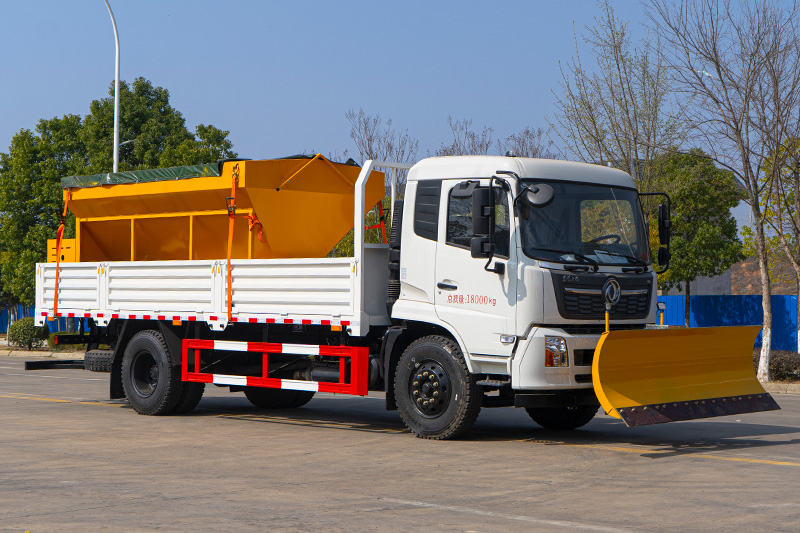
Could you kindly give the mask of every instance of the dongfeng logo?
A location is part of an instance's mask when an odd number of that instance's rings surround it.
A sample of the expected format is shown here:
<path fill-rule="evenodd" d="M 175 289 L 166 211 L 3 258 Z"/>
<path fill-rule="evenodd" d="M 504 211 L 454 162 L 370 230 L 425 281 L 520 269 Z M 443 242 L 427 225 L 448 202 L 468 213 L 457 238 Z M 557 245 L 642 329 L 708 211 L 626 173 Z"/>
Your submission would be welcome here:
<path fill-rule="evenodd" d="M 619 283 L 615 277 L 609 277 L 604 284 L 602 288 L 602 293 L 606 302 L 609 306 L 613 306 L 617 304 L 621 295 L 621 288 Z"/>

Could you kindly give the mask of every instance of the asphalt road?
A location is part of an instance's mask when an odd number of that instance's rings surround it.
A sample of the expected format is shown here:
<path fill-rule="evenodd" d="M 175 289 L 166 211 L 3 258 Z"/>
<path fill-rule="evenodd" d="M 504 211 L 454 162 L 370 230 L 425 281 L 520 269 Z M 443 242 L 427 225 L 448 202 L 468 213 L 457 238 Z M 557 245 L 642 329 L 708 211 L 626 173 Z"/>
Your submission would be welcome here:
<path fill-rule="evenodd" d="M 302 409 L 270 411 L 252 408 L 243 396 L 210 386 L 195 413 L 179 417 L 138 416 L 122 401 L 107 401 L 108 375 L 79 370 L 23 371 L 23 358 L 0 357 L 0 531 L 151 531 L 291 530 L 314 531 L 571 531 L 798 531 L 800 518 L 800 395 L 776 394 L 783 411 L 629 429 L 616 419 L 600 415 L 581 431 L 557 432 L 538 429 L 519 408 L 484 409 L 473 432 L 465 440 L 445 442 L 419 440 L 406 432 L 396 412 L 385 412 L 381 397 L 356 398 L 319 395 Z"/>

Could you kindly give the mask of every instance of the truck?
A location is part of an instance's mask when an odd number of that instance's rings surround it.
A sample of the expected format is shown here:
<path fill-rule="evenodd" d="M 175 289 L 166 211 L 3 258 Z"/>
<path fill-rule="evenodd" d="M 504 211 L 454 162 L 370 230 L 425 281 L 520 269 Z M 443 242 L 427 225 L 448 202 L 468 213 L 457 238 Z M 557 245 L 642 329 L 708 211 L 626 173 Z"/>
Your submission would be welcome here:
<path fill-rule="evenodd" d="M 75 239 L 63 239 L 63 220 L 46 262 L 36 265 L 36 324 L 62 317 L 80 318 L 81 335 L 61 336 L 57 342 L 88 342 L 87 369 L 110 371 L 110 398 L 125 398 L 140 415 L 176 415 L 193 410 L 208 384 L 240 392 L 256 407 L 291 409 L 303 406 L 318 392 L 365 396 L 370 391 L 384 391 L 386 410 L 396 410 L 408 430 L 420 438 L 453 439 L 468 433 L 482 408 L 523 407 L 535 423 L 548 429 L 573 430 L 590 422 L 599 409 L 631 426 L 780 409 L 754 376 L 751 352 L 760 327 L 678 328 L 657 326 L 657 279 L 641 195 L 628 173 L 601 165 L 508 156 L 431 157 L 410 165 L 368 159 L 363 165 L 334 163 L 320 154 L 268 160 L 225 160 L 216 165 L 63 178 L 65 209 L 76 215 Z M 658 207 L 658 261 L 663 270 L 669 263 L 670 207 L 667 195 Z M 365 217 L 378 209 L 385 242 L 365 243 Z M 352 230 L 353 250 L 349 257 L 327 257 L 329 251 Z M 397 183 L 405 175 L 404 195 Z"/>

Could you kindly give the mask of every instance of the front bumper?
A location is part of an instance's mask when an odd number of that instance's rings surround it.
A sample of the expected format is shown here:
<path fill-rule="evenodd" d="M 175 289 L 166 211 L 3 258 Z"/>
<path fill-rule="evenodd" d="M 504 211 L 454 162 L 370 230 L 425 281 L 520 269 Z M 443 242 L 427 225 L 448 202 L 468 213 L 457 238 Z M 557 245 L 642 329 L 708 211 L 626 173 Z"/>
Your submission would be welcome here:
<path fill-rule="evenodd" d="M 591 334 L 570 334 L 561 329 L 545 328 L 533 328 L 527 339 L 521 341 L 517 351 L 511 362 L 511 374 L 512 388 L 516 390 L 533 390 L 592 389 L 592 355 L 601 335 Z M 562 336 L 566 341 L 569 357 L 569 367 L 545 367 L 545 336 Z"/>

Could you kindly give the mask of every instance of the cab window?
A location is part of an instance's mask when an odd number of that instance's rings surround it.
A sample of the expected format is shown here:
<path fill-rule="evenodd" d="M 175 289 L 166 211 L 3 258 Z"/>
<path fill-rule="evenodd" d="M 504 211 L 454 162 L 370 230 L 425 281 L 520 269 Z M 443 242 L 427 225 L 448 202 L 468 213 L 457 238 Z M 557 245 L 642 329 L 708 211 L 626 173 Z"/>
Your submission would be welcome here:
<path fill-rule="evenodd" d="M 446 244 L 470 250 L 470 240 L 477 235 L 472 233 L 472 198 L 453 198 L 453 189 L 449 192 L 446 240 Z M 509 212 L 506 192 L 496 187 L 495 192 L 495 229 L 494 233 L 495 255 L 507 258 L 509 254 Z"/>

